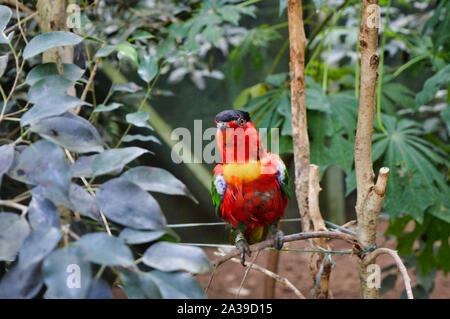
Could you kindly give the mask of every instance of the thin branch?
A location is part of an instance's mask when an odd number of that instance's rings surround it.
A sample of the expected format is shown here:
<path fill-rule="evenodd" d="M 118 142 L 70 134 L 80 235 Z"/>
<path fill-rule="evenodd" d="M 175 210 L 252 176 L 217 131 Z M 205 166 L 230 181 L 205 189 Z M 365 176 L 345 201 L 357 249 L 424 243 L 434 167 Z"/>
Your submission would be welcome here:
<path fill-rule="evenodd" d="M 398 254 L 397 251 L 387 248 L 378 248 L 372 252 L 367 255 L 367 259 L 366 264 L 370 264 L 374 262 L 379 255 L 383 254 L 387 254 L 391 256 L 394 260 L 403 278 L 404 283 L 408 299 L 414 299 L 412 290 L 411 285 L 411 281 L 406 268 Z"/>
<path fill-rule="evenodd" d="M 36 12 L 33 11 L 33 10 L 27 7 L 22 3 L 17 0 L 3 0 L 4 3 L 9 5 L 12 6 L 16 6 L 18 3 L 18 7 L 20 8 L 20 10 L 30 15 Z"/>
<path fill-rule="evenodd" d="M 245 262 L 246 267 L 248 265 L 249 267 L 262 273 L 269 277 L 273 278 L 281 284 L 292 290 L 296 296 L 300 299 L 306 299 L 304 295 L 286 278 L 281 276 L 254 263 L 250 264 L 247 262 Z M 241 262 L 240 260 L 236 258 L 232 258 L 231 261 L 240 264 Z"/>
<path fill-rule="evenodd" d="M 242 279 L 239 287 L 236 293 L 235 298 L 238 298 L 239 296 L 245 281 L 247 277 L 249 272 L 253 265 L 259 255 L 260 251 L 258 251 L 256 255 L 253 258 L 250 264 L 250 267 L 247 267 L 247 268 Z M 245 266 L 245 263 L 244 264 Z"/>
<path fill-rule="evenodd" d="M 24 31 L 21 25 L 21 22 L 19 10 L 19 1 L 16 0 L 16 12 L 18 23 L 18 27 L 23 38 L 26 44 L 28 44 L 28 40 L 27 39 Z"/>
<path fill-rule="evenodd" d="M 5 206 L 14 208 L 22 211 L 22 216 L 25 216 L 28 211 L 28 206 L 23 205 L 15 202 L 16 201 L 10 200 L 0 200 L 0 206 Z"/>
<path fill-rule="evenodd" d="M 108 222 L 104 214 L 101 210 L 99 210 L 102 221 L 104 225 L 105 229 L 108 234 L 108 235 L 112 236 L 111 230 L 110 230 Z M 83 177 L 80 177 L 87 188 L 87 189 L 91 195 L 95 197 L 95 193 L 94 192 L 91 188 L 87 180 Z M 73 165 L 74 161 L 74 160 L 72 156 L 68 150 L 66 149 L 64 149 L 65 152 L 69 160 Z"/>
<path fill-rule="evenodd" d="M 20 20 L 21 21 L 17 23 L 5 30 L 5 34 L 9 33 L 19 26 L 20 25 L 33 18 L 37 16 L 38 14 L 38 12 L 35 12 Z"/>
<path fill-rule="evenodd" d="M 99 58 L 97 58 L 96 62 L 93 68 L 86 86 L 81 96 L 81 100 L 84 101 L 85 101 L 86 98 L 92 84 L 94 80 L 95 75 L 96 75 L 99 64 L 101 59 Z"/>
<path fill-rule="evenodd" d="M 315 238 L 341 239 L 353 246 L 353 251 L 356 253 L 361 252 L 363 249 L 356 237 L 352 235 L 344 233 L 333 232 L 327 231 L 322 232 L 303 232 L 284 236 L 284 242 L 290 242 L 310 239 Z M 237 249 L 233 249 L 226 255 L 218 258 L 211 263 L 216 267 L 219 266 L 228 260 L 234 257 L 239 255 L 239 251 Z M 272 247 L 274 244 L 273 239 L 271 239 L 249 246 L 251 252 L 255 252 L 268 247 Z"/>

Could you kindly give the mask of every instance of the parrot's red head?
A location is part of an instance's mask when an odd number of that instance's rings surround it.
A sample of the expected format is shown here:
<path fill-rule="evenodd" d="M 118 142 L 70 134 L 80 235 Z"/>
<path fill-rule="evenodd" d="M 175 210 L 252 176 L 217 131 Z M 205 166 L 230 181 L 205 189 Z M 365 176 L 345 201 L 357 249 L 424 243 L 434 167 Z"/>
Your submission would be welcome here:
<path fill-rule="evenodd" d="M 248 112 L 237 110 L 226 110 L 216 114 L 215 121 L 217 127 L 216 142 L 224 163 L 242 163 L 252 161 L 256 161 L 260 159 L 264 150 L 260 143 L 259 134 L 251 120 Z"/>

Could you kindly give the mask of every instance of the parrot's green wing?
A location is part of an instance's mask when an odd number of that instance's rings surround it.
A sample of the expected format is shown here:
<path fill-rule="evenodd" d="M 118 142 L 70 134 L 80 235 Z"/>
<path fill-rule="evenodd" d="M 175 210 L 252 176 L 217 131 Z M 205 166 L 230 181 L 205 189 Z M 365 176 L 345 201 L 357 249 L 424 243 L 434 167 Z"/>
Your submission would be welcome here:
<path fill-rule="evenodd" d="M 277 167 L 278 171 L 277 176 L 280 186 L 284 193 L 287 195 L 288 199 L 291 199 L 290 186 L 290 180 L 288 171 L 284 163 L 281 158 L 279 158 Z"/>
<path fill-rule="evenodd" d="M 222 204 L 224 191 L 225 191 L 225 183 L 222 175 L 215 175 L 213 181 L 212 179 L 211 188 L 212 201 L 215 208 L 215 211 L 216 215 L 220 217 L 219 209 L 221 204 Z"/>
<path fill-rule="evenodd" d="M 289 174 L 287 168 L 285 168 L 284 173 L 284 177 L 282 181 L 282 185 L 281 185 L 283 190 L 288 197 L 290 199 L 291 199 L 290 184 L 290 179 Z"/>

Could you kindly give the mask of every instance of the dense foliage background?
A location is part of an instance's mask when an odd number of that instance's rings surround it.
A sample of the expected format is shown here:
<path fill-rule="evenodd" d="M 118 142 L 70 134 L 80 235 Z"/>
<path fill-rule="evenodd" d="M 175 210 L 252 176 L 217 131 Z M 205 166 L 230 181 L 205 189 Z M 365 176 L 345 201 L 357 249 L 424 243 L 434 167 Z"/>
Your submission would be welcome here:
<path fill-rule="evenodd" d="M 214 115 L 220 110 L 233 107 L 248 110 L 257 127 L 280 128 L 280 152 L 290 165 L 292 152 L 286 1 L 251 0 L 247 1 L 206 0 L 202 1 L 106 1 L 80 1 L 75 10 L 67 13 L 72 24 L 61 31 L 50 34 L 34 16 L 18 28 L 15 23 L 28 18 L 36 9 L 36 1 L 25 1 L 16 10 L 15 1 L 0 1 L 0 73 L 1 77 L 0 164 L 1 191 L 0 236 L 0 295 L 8 297 L 109 297 L 114 283 L 120 283 L 128 297 L 204 297 L 203 290 L 191 275 L 209 270 L 210 264 L 200 248 L 179 246 L 178 241 L 224 242 L 226 231 L 216 235 L 201 228 L 174 232 L 166 223 L 215 221 L 208 190 L 211 166 L 204 164 L 174 164 L 170 157 L 171 129 L 180 126 L 193 129 L 193 119 L 202 119 L 212 127 Z M 427 297 L 432 290 L 436 270 L 450 270 L 448 160 L 450 123 L 449 95 L 449 1 L 381 1 L 380 62 L 373 153 L 374 167 L 388 166 L 391 171 L 383 212 L 390 224 L 386 235 L 397 237 L 399 252 L 415 270 L 418 285 L 414 288 L 416 297 Z M 359 88 L 359 28 L 360 2 L 350 0 L 304 1 L 305 25 L 307 39 L 306 56 L 308 127 L 311 144 L 311 162 L 320 166 L 322 176 L 324 209 L 326 217 L 341 224 L 354 218 L 355 177 L 353 155 Z M 75 45 L 73 63 L 62 63 L 42 54 L 45 50 L 66 45 Z M 66 284 L 66 264 L 78 264 L 81 268 L 83 290 L 69 289 Z M 296 204 L 292 201 L 288 215 L 297 217 Z M 384 285 L 390 286 L 397 279 L 392 275 L 385 278 Z M 171 200 L 170 195 L 185 195 L 186 199 Z"/>

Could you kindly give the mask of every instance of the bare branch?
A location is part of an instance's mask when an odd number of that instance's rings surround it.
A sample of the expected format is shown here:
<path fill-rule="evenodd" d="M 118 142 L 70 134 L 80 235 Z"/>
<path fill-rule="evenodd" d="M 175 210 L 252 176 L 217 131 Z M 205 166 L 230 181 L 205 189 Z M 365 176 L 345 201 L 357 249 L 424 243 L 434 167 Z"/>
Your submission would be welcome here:
<path fill-rule="evenodd" d="M 336 232 L 325 231 L 323 232 L 303 232 L 284 236 L 284 242 L 288 242 L 304 240 L 316 238 L 341 239 L 353 246 L 353 251 L 356 253 L 361 252 L 363 249 L 359 242 L 355 236 L 349 234 Z M 218 258 L 211 263 L 216 267 L 219 266 L 228 260 L 234 257 L 239 255 L 239 251 L 236 249 L 234 249 L 226 255 Z M 265 241 L 254 244 L 249 247 L 252 252 L 261 250 L 268 247 L 272 247 L 274 243 L 272 238 Z"/>
<path fill-rule="evenodd" d="M 304 295 L 286 278 L 281 276 L 262 267 L 254 263 L 250 264 L 246 261 L 244 265 L 249 266 L 249 269 L 253 269 L 258 271 L 275 280 L 293 291 L 296 296 L 300 299 L 306 299 Z M 241 263 L 239 259 L 235 258 L 232 258 L 231 261 L 237 263 Z"/>
<path fill-rule="evenodd" d="M 408 299 L 414 299 L 412 290 L 411 285 L 411 281 L 406 268 L 398 254 L 397 251 L 387 248 L 378 248 L 372 252 L 367 255 L 366 260 L 367 265 L 375 262 L 376 258 L 380 255 L 383 254 L 387 254 L 391 256 L 394 260 L 403 278 L 404 283 Z"/>
<path fill-rule="evenodd" d="M 309 259 L 309 266 L 313 280 L 317 280 L 317 278 L 320 274 L 320 279 L 316 295 L 320 299 L 327 299 L 332 297 L 330 286 L 331 264 L 323 260 L 327 257 L 323 254 L 319 253 L 311 253 Z M 319 183 L 319 166 L 311 164 L 309 168 L 309 193 L 308 197 L 309 201 L 309 209 L 314 229 L 314 231 L 327 231 L 325 224 L 320 211 L 319 202 L 319 194 L 321 190 Z M 321 238 L 316 241 L 319 248 L 326 250 L 331 250 L 327 242 L 327 238 Z"/>
<path fill-rule="evenodd" d="M 313 230 L 309 211 L 308 198 L 308 186 L 310 157 L 309 140 L 307 129 L 306 107 L 305 96 L 305 76 L 304 72 L 305 62 L 305 44 L 306 40 L 303 23 L 302 12 L 302 0 L 288 0 L 288 19 L 289 31 L 290 53 L 290 71 L 291 93 L 292 127 L 294 162 L 295 160 L 295 190 L 302 222 L 302 229 L 305 233 Z"/>
<path fill-rule="evenodd" d="M 0 206 L 5 206 L 14 208 L 22 211 L 22 216 L 26 215 L 26 214 L 28 211 L 28 206 L 23 205 L 15 202 L 16 201 L 10 200 L 0 200 Z"/>
<path fill-rule="evenodd" d="M 93 82 L 101 59 L 99 58 L 97 58 L 96 62 L 93 68 L 88 81 L 84 90 L 81 96 L 81 100 L 84 101 L 86 101 L 85 100 Z"/>
<path fill-rule="evenodd" d="M 11 6 L 16 6 L 17 4 L 21 11 L 22 11 L 30 15 L 36 12 L 33 11 L 33 10 L 27 7 L 22 3 L 17 0 L 3 0 L 4 3 Z"/>

